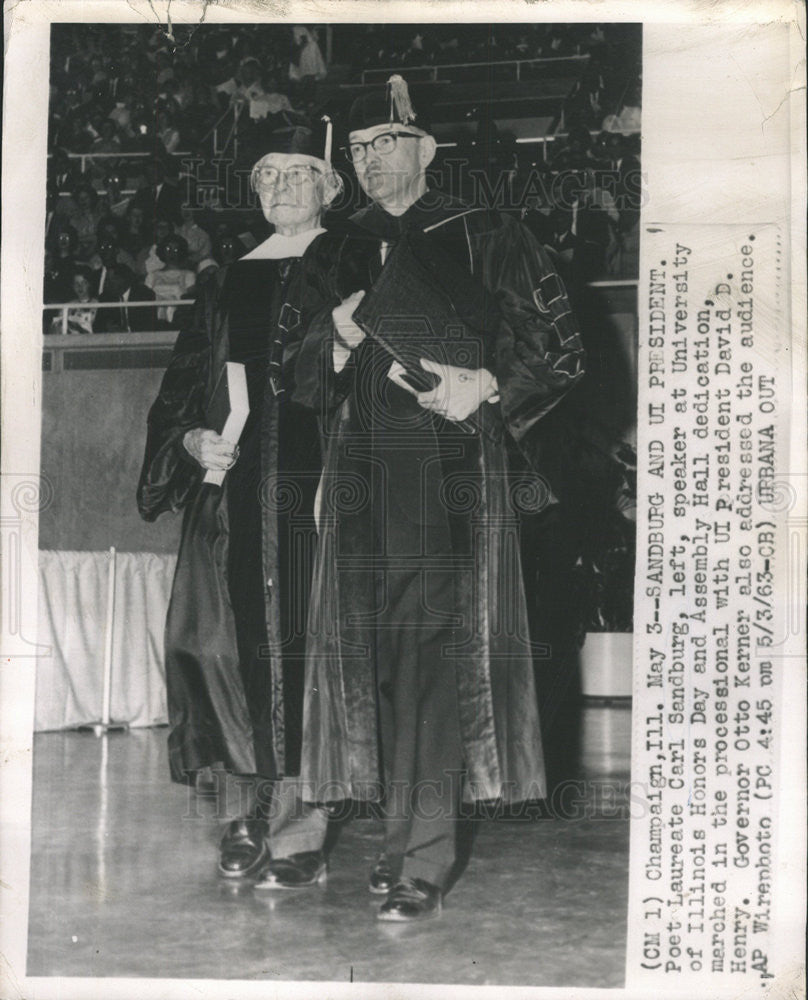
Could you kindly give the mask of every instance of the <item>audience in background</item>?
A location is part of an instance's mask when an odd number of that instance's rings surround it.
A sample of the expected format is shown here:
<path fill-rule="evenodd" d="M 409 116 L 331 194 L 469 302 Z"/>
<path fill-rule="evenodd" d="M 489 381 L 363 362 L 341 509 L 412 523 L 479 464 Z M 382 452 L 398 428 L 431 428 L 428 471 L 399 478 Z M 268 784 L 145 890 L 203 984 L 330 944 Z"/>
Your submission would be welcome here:
<path fill-rule="evenodd" d="M 132 196 L 123 194 L 123 180 L 118 170 L 108 172 L 104 179 L 104 194 L 101 199 L 102 208 L 105 214 L 122 220 L 125 216 L 132 201 Z"/>
<path fill-rule="evenodd" d="M 110 117 L 98 119 L 94 124 L 94 129 L 98 134 L 92 145 L 90 152 L 94 154 L 112 154 L 119 153 L 122 149 L 122 143 L 118 129 L 114 121 Z M 114 161 L 107 161 L 107 166 L 114 165 Z"/>
<path fill-rule="evenodd" d="M 590 153 L 593 141 L 588 129 L 580 124 L 571 127 L 565 139 L 555 144 L 549 160 L 551 169 L 555 171 L 570 170 L 582 170 L 593 165 L 594 161 Z"/>
<path fill-rule="evenodd" d="M 156 300 L 155 292 L 138 279 L 131 269 L 122 264 L 117 264 L 109 268 L 104 290 L 99 294 L 99 302 L 121 302 L 121 309 L 98 309 L 94 332 L 125 332 L 150 331 L 158 328 L 157 315 L 154 307 L 129 307 L 128 302 L 148 302 Z"/>
<path fill-rule="evenodd" d="M 559 108 L 557 140 L 531 166 L 547 176 L 578 184 L 577 195 L 523 208 L 524 220 L 579 281 L 600 275 L 635 277 L 638 257 L 640 191 L 639 130 L 641 119 L 640 28 L 630 24 L 375 24 L 329 26 L 328 53 L 343 74 L 331 76 L 323 54 L 327 29 L 301 25 L 175 25 L 171 40 L 161 28 L 130 24 L 68 24 L 53 26 L 46 227 L 45 303 L 71 301 L 84 286 L 81 266 L 90 264 L 91 292 L 103 297 L 121 284 L 127 301 L 151 284 L 159 299 L 187 297 L 221 266 L 242 256 L 255 236 L 264 238 L 258 214 L 234 213 L 221 180 L 204 180 L 172 153 L 186 152 L 198 162 L 212 163 L 215 142 L 235 138 L 244 161 L 261 154 L 272 131 L 296 123 L 299 108 L 309 112 L 328 101 L 331 79 L 359 82 L 361 72 L 511 60 L 566 59 L 564 72 L 579 74 Z M 477 131 L 460 142 L 470 167 L 484 171 L 492 189 L 514 192 L 533 152 L 516 144 L 514 134 L 501 131 L 488 104 L 470 111 Z M 84 324 L 97 330 L 110 324 L 87 307 L 68 324 L 74 332 Z M 178 322 L 172 311 L 162 306 L 159 323 Z M 154 323 L 156 310 L 131 310 Z M 531 67 L 523 65 L 521 79 L 530 80 Z M 80 161 L 75 154 L 106 154 Z"/>
<path fill-rule="evenodd" d="M 116 234 L 107 233 L 103 237 L 99 237 L 99 244 L 97 252 L 90 261 L 90 265 L 94 273 L 94 292 L 101 297 L 105 289 L 109 274 L 112 270 L 121 265 L 134 270 L 135 262 L 131 255 L 119 245 Z"/>
<path fill-rule="evenodd" d="M 73 274 L 77 265 L 84 262 L 78 256 L 79 240 L 75 228 L 69 224 L 63 224 L 51 239 L 50 244 L 46 249 L 44 291 L 44 302 L 49 303 L 67 302 L 71 300 L 73 288 Z"/>
<path fill-rule="evenodd" d="M 164 217 L 157 217 L 154 222 L 153 230 L 154 234 L 154 241 L 149 247 L 143 247 L 136 257 L 135 262 L 135 272 L 142 277 L 146 277 L 153 272 L 160 270 L 166 265 L 159 253 L 159 248 L 173 232 L 172 221 Z"/>
<path fill-rule="evenodd" d="M 66 199 L 59 197 L 59 193 L 49 181 L 46 186 L 46 209 L 45 232 L 45 244 L 46 250 L 50 247 L 59 231 L 70 226 L 65 210 Z"/>
<path fill-rule="evenodd" d="M 93 334 L 97 311 L 91 304 L 98 302 L 93 293 L 93 275 L 89 267 L 85 265 L 76 265 L 73 270 L 71 278 L 71 288 L 72 292 L 68 297 L 69 301 L 77 303 L 80 307 L 66 309 L 66 318 L 60 313 L 52 317 L 50 332 L 64 334 Z"/>
<path fill-rule="evenodd" d="M 48 163 L 48 182 L 57 193 L 65 192 L 72 193 L 79 182 L 80 175 L 75 162 L 70 159 L 66 148 L 58 147 L 53 150 Z"/>
<path fill-rule="evenodd" d="M 176 184 L 167 176 L 168 170 L 167 165 L 162 158 L 157 158 L 150 162 L 147 168 L 148 185 L 137 192 L 133 199 L 132 205 L 141 207 L 147 220 L 159 217 L 168 218 L 172 224 L 179 225 L 182 221 L 180 210 L 182 201 L 180 190 Z"/>
<path fill-rule="evenodd" d="M 240 238 L 225 228 L 216 233 L 213 244 L 213 249 L 214 257 L 220 266 L 224 266 L 233 263 L 246 253 L 246 248 Z"/>
<path fill-rule="evenodd" d="M 161 264 L 160 268 L 149 270 L 145 279 L 146 286 L 153 290 L 158 301 L 179 300 L 195 281 L 195 273 L 185 266 L 188 249 L 186 241 L 180 236 L 173 234 L 167 236 L 157 245 L 157 255 Z M 170 325 L 176 306 L 166 306 L 158 308 L 157 319 Z"/>
<path fill-rule="evenodd" d="M 314 86 L 316 82 L 325 78 L 327 70 L 319 45 L 315 36 L 307 27 L 298 25 L 293 28 L 293 37 L 288 72 L 289 81 L 300 102 L 305 106 L 311 102 L 314 94 Z"/>
<path fill-rule="evenodd" d="M 87 259 L 95 250 L 96 231 L 103 214 L 103 210 L 99 202 L 98 194 L 92 185 L 85 183 L 76 187 L 67 209 L 68 218 L 70 223 L 76 231 L 78 238 L 78 249 L 80 254 Z"/>
<path fill-rule="evenodd" d="M 176 233 L 185 240 L 188 248 L 187 257 L 189 264 L 196 266 L 202 259 L 210 257 L 212 250 L 211 238 L 207 231 L 198 224 L 197 219 L 200 211 L 186 205 L 181 207 L 182 224 L 176 228 Z"/>
<path fill-rule="evenodd" d="M 142 206 L 135 203 L 130 203 L 125 214 L 123 228 L 121 236 L 121 246 L 136 258 L 143 248 L 151 245 L 153 238 L 150 225 L 147 223 L 146 214 Z"/>
<path fill-rule="evenodd" d="M 181 146 L 181 136 L 177 125 L 175 113 L 171 110 L 169 106 L 164 106 L 158 110 L 156 127 L 158 136 L 166 154 L 171 154 L 180 150 Z"/>

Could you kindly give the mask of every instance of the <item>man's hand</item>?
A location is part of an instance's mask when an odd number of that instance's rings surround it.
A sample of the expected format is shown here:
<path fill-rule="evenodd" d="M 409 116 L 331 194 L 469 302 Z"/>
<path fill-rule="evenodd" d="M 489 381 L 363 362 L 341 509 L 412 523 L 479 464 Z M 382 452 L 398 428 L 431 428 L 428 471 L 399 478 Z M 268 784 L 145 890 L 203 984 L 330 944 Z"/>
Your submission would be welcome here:
<path fill-rule="evenodd" d="M 191 456 L 206 470 L 225 471 L 231 468 L 235 463 L 238 456 L 238 446 L 232 444 L 224 439 L 216 432 L 210 429 L 195 428 L 186 432 L 183 438 L 183 445 Z"/>
<path fill-rule="evenodd" d="M 392 380 L 415 396 L 421 406 L 451 421 L 458 422 L 464 420 L 476 411 L 482 403 L 495 397 L 497 392 L 497 384 L 494 375 L 486 369 L 468 369 L 435 362 L 422 358 L 420 363 L 424 369 L 439 376 L 442 381 L 432 390 L 420 392 L 413 389 L 402 377 L 402 369 L 394 367 L 388 375 Z"/>
<path fill-rule="evenodd" d="M 349 350 L 354 350 L 365 338 L 365 334 L 361 329 L 352 319 L 352 314 L 365 294 L 364 290 L 352 293 L 339 305 L 332 310 L 332 316 L 338 345 Z"/>

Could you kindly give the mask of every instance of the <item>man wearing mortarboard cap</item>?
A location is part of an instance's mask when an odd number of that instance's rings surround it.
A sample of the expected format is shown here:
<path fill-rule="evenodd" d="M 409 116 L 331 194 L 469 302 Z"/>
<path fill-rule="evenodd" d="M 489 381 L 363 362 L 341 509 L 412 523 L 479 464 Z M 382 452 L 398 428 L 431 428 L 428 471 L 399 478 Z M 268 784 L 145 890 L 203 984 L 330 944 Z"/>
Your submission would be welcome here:
<path fill-rule="evenodd" d="M 300 357 L 320 352 L 325 436 L 323 503 L 312 606 L 318 613 L 308 640 L 301 781 L 307 798 L 384 798 L 384 848 L 370 876 L 369 891 L 386 896 L 377 914 L 381 920 L 415 921 L 436 915 L 456 861 L 456 824 L 464 801 L 493 800 L 509 803 L 544 797 L 545 783 L 517 530 L 520 509 L 536 510 L 548 497 L 535 470 L 509 480 L 508 438 L 540 468 L 535 426 L 582 375 L 582 344 L 563 287 L 544 252 L 521 224 L 488 209 L 464 204 L 430 186 L 425 173 L 437 150 L 423 107 L 411 98 L 404 80 L 394 75 L 386 87 L 359 98 L 351 109 L 346 150 L 371 205 L 353 215 L 334 280 L 342 304 L 314 318 Z"/>
<path fill-rule="evenodd" d="M 273 135 L 271 148 L 254 166 L 251 179 L 265 218 L 275 227 L 271 237 L 217 274 L 200 288 L 189 325 L 181 331 L 158 396 L 149 413 L 147 446 L 138 489 L 139 513 L 150 522 L 163 512 L 184 510 L 182 535 L 165 632 L 165 656 L 169 719 L 169 761 L 172 780 L 191 783 L 212 771 L 221 777 L 219 791 L 229 803 L 235 783 L 242 807 L 238 818 L 227 825 L 220 846 L 219 873 L 230 881 L 259 874 L 268 859 L 317 852 L 327 824 L 325 810 L 301 804 L 291 783 L 278 779 L 297 773 L 302 707 L 303 640 L 314 528 L 312 509 L 321 466 L 316 415 L 296 403 L 294 367 L 308 312 L 328 301 L 317 261 L 322 214 L 342 187 L 330 163 L 331 126 L 327 120 L 322 128 L 290 128 Z M 221 437 L 209 408 L 226 361 L 244 364 L 250 412 L 237 444 Z M 310 869 L 297 869 L 300 879 L 316 881 L 325 869 L 316 859 Z M 222 485 L 204 481 L 207 473 L 225 473 Z"/>

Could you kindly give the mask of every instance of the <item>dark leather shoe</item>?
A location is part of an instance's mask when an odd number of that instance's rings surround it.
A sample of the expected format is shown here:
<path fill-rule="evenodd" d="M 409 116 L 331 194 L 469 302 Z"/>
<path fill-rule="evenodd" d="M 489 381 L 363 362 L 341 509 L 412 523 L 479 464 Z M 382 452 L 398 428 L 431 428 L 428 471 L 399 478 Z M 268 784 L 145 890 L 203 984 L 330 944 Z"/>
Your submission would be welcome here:
<path fill-rule="evenodd" d="M 442 899 L 441 891 L 437 886 L 420 879 L 406 879 L 398 882 L 391 890 L 386 901 L 382 905 L 377 914 L 378 919 L 384 921 L 411 922 L 437 917 L 441 913 Z"/>
<path fill-rule="evenodd" d="M 381 854 L 378 858 L 375 865 L 370 874 L 368 888 L 371 893 L 387 895 L 396 883 L 396 880 L 388 860 L 385 855 Z"/>
<path fill-rule="evenodd" d="M 327 874 L 326 858 L 321 850 L 294 854 L 284 858 L 271 859 L 253 888 L 259 890 L 290 890 L 306 888 L 325 881 Z"/>
<path fill-rule="evenodd" d="M 246 878 L 260 871 L 269 858 L 270 854 L 266 838 L 268 824 L 262 819 L 242 818 L 232 821 L 227 827 L 221 842 L 218 868 L 221 875 L 227 878 Z"/>

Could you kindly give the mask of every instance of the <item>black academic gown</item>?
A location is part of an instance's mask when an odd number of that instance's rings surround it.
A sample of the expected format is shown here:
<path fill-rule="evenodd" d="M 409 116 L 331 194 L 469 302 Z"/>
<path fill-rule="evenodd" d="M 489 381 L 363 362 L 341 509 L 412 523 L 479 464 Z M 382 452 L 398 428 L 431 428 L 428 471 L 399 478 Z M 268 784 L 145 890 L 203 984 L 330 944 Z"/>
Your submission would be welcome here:
<path fill-rule="evenodd" d="M 320 470 L 319 438 L 314 413 L 294 403 L 294 370 L 308 309 L 315 309 L 324 302 L 316 239 L 302 259 L 241 261 L 222 271 L 195 303 L 192 322 L 180 334 L 157 399 L 149 413 L 146 452 L 138 490 L 138 508 L 147 521 L 163 512 L 184 510 L 181 540 L 165 631 L 165 662 L 170 725 L 169 756 L 172 779 L 186 782 L 198 769 L 220 762 L 233 773 L 276 777 L 297 772 L 302 688 L 303 649 L 309 578 L 315 540 L 312 507 Z M 240 457 L 221 487 L 202 483 L 204 471 L 186 452 L 181 440 L 188 429 L 207 426 L 206 407 L 225 360 L 241 361 L 246 365 L 251 414 L 240 440 Z"/>
<path fill-rule="evenodd" d="M 374 316 L 388 330 L 410 330 L 441 316 L 425 353 L 468 368 L 488 367 L 499 378 L 500 402 L 483 404 L 470 433 L 422 409 L 413 398 L 386 378 L 391 359 L 372 337 L 363 342 L 341 374 L 332 374 L 333 329 L 329 309 L 314 317 L 299 361 L 298 394 L 321 408 L 324 431 L 323 498 L 308 637 L 302 774 L 308 798 L 380 798 L 389 782 L 429 780 L 455 764 L 465 769 L 465 798 L 516 801 L 544 796 L 544 771 L 518 541 L 519 507 L 545 503 L 548 497 L 534 472 L 513 480 L 506 438 L 519 442 L 533 459 L 533 429 L 582 374 L 582 348 L 563 288 L 547 257 L 523 227 L 495 213 L 474 210 L 431 191 L 397 220 L 374 205 L 358 214 L 336 253 L 332 280 L 341 298 L 357 288 L 372 290 L 381 273 L 380 242 L 408 250 L 395 258 L 402 269 Z M 455 732 L 429 746 L 429 738 L 444 727 Z"/>

